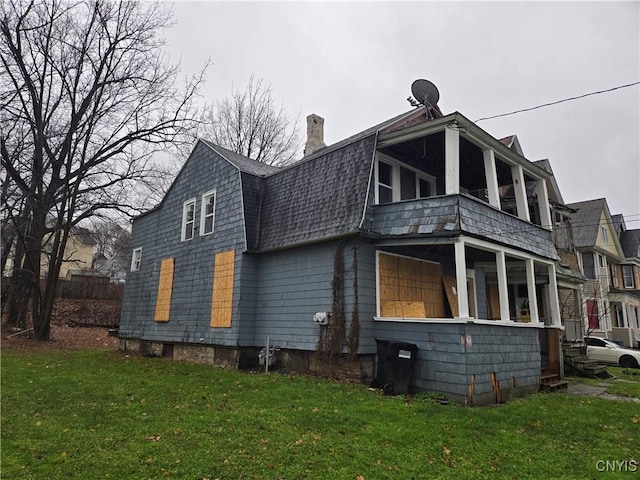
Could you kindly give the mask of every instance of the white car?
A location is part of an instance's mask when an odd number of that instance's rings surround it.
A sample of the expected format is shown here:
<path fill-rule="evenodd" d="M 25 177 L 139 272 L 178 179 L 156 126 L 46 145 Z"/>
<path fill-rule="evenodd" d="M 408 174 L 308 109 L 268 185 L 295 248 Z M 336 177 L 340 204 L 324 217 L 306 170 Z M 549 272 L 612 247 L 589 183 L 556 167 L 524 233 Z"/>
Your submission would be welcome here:
<path fill-rule="evenodd" d="M 601 363 L 616 365 L 627 368 L 639 368 L 640 364 L 640 351 L 625 348 L 620 346 L 612 341 L 596 337 L 585 337 L 585 341 L 587 346 L 587 356 L 589 360 L 595 360 Z"/>

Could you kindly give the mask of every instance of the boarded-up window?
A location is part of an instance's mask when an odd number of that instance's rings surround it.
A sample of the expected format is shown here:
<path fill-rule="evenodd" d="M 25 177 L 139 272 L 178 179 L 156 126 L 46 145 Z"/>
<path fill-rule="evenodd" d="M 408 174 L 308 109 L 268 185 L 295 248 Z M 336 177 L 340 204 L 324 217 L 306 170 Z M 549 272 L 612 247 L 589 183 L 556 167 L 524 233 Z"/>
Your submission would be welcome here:
<path fill-rule="evenodd" d="M 440 264 L 393 255 L 379 253 L 379 274 L 380 316 L 385 317 L 408 318 L 442 318 L 444 314 L 444 299 L 442 283 L 442 268 Z"/>
<path fill-rule="evenodd" d="M 155 321 L 164 322 L 169 321 L 171 301 L 174 269 L 174 258 L 167 258 L 162 260 L 161 265 L 155 312 L 154 319 Z"/>
<path fill-rule="evenodd" d="M 212 298 L 211 321 L 210 326 L 227 328 L 231 327 L 233 294 L 235 250 L 215 254 L 213 287 Z"/>

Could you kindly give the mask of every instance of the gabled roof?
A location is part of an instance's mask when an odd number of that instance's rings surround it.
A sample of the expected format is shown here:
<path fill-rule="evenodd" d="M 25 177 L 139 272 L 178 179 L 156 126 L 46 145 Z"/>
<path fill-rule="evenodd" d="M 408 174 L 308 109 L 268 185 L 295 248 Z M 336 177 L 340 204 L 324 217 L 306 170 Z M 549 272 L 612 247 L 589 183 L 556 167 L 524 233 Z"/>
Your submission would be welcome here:
<path fill-rule="evenodd" d="M 573 203 L 567 205 L 577 211 L 571 217 L 571 221 L 574 237 L 575 246 L 578 248 L 583 248 L 595 246 L 599 229 L 602 212 L 606 208 L 606 200 L 603 198 L 599 199 L 591 200 Z"/>
<path fill-rule="evenodd" d="M 516 135 L 515 134 L 498 140 L 504 145 L 518 153 L 519 155 L 524 156 L 524 154 L 519 141 Z"/>
<path fill-rule="evenodd" d="M 555 178 L 551 165 L 550 161 L 547 159 L 541 159 L 543 160 L 534 161 L 533 163 L 544 169 L 546 171 L 551 174 L 551 178 L 547 179 L 547 183 L 548 193 L 550 197 L 550 200 L 554 203 L 563 205 L 564 203 L 560 190 Z"/>
<path fill-rule="evenodd" d="M 590 248 L 596 246 L 602 213 L 604 212 L 606 221 L 611 228 L 612 232 L 615 232 L 613 221 L 605 198 L 584 201 L 566 205 L 577 211 L 571 216 L 571 222 L 574 238 L 574 243 L 576 248 Z M 622 249 L 617 235 L 613 235 L 613 242 L 620 253 L 622 253 Z"/>

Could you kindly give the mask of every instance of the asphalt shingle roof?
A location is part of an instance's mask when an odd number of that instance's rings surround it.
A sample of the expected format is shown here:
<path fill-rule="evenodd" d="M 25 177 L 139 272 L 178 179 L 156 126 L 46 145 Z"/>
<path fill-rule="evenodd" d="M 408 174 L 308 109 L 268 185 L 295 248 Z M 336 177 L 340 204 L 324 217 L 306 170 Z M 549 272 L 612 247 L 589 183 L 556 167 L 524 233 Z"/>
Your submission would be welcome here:
<path fill-rule="evenodd" d="M 281 168 L 273 166 L 251 159 L 210 142 L 204 139 L 201 139 L 203 142 L 239 169 L 244 172 L 263 177 L 277 172 L 281 170 Z"/>
<path fill-rule="evenodd" d="M 634 229 L 625 231 L 621 234 L 620 239 L 621 244 L 624 254 L 625 258 L 629 259 L 634 258 L 640 256 L 640 229 Z"/>
<path fill-rule="evenodd" d="M 608 211 L 605 198 L 591 200 L 568 204 L 567 206 L 577 211 L 571 217 L 571 222 L 574 239 L 574 243 L 577 248 L 586 248 L 596 246 L 598 231 L 603 210 Z"/>

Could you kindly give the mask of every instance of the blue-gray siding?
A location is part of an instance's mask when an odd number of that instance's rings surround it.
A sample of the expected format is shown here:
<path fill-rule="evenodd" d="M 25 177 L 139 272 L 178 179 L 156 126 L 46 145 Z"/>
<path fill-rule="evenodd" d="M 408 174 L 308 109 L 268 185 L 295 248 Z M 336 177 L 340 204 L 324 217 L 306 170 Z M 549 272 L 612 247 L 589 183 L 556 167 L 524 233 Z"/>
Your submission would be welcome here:
<path fill-rule="evenodd" d="M 256 303 L 253 340 L 255 345 L 264 345 L 268 335 L 272 344 L 291 349 L 316 350 L 321 327 L 313 323 L 313 315 L 317 312 L 330 312 L 332 308 L 332 282 L 334 275 L 334 261 L 337 249 L 343 247 L 345 272 L 344 280 L 345 316 L 347 320 L 347 332 L 353 308 L 352 267 L 353 250 L 351 242 L 333 242 L 311 245 L 283 251 L 259 254 L 257 262 L 258 270 L 255 298 Z"/>
<path fill-rule="evenodd" d="M 190 166 L 181 171 L 159 208 L 136 219 L 132 229 L 132 248 L 142 247 L 142 259 L 140 271 L 129 272 L 124 296 L 120 329 L 120 336 L 162 342 L 183 342 L 228 345 L 237 345 L 239 329 L 240 285 L 243 260 L 241 253 L 245 248 L 245 240 L 239 170 L 203 144 L 199 142 L 188 161 Z M 232 328 L 210 328 L 210 320 L 215 254 L 232 249 L 236 250 Z M 170 317 L 169 322 L 154 322 L 154 315 L 159 279 L 160 261 L 170 257 L 175 258 Z M 213 234 L 206 236 L 199 236 L 200 213 L 202 193 L 216 189 L 215 223 Z M 195 235 L 192 240 L 181 242 L 183 202 L 196 197 Z"/>
<path fill-rule="evenodd" d="M 365 216 L 364 229 L 378 235 L 397 238 L 410 237 L 429 239 L 440 236 L 454 236 L 463 233 L 517 248 L 523 251 L 537 254 L 550 259 L 558 259 L 551 232 L 543 228 L 501 211 L 473 197 L 465 195 L 448 195 L 373 206 L 369 207 Z"/>
<path fill-rule="evenodd" d="M 419 391 L 433 391 L 442 392 L 456 399 L 466 399 L 473 404 L 489 403 L 497 399 L 492 374 L 504 396 L 511 391 L 536 390 L 540 383 L 541 361 L 538 339 L 538 329 L 530 327 L 503 326 L 467 323 L 426 323 L 377 321 L 375 325 L 375 337 L 382 340 L 413 343 L 418 347 L 414 374 L 411 380 L 412 388 Z"/>

